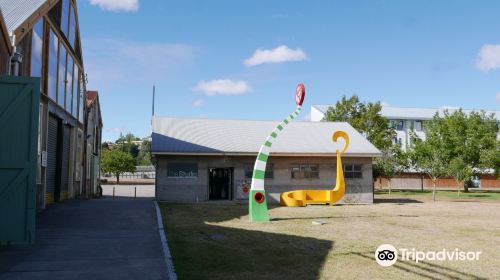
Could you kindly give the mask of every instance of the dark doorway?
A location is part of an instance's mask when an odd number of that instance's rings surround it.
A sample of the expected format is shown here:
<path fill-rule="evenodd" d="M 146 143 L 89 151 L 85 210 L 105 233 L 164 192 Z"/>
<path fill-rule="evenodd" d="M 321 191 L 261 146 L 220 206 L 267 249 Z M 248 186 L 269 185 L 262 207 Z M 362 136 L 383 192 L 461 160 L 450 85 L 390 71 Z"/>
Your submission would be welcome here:
<path fill-rule="evenodd" d="M 209 171 L 209 200 L 226 200 L 231 199 L 232 195 L 232 184 L 233 168 L 210 168 Z"/>

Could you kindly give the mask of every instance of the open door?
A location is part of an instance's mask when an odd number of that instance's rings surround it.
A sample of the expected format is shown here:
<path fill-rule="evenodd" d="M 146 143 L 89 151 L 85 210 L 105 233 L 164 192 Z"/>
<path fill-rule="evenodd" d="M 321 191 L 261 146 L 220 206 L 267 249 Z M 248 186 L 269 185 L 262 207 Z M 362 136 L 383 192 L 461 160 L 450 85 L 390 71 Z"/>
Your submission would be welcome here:
<path fill-rule="evenodd" d="M 232 199 L 233 168 L 210 168 L 209 171 L 209 200 L 228 200 Z"/>

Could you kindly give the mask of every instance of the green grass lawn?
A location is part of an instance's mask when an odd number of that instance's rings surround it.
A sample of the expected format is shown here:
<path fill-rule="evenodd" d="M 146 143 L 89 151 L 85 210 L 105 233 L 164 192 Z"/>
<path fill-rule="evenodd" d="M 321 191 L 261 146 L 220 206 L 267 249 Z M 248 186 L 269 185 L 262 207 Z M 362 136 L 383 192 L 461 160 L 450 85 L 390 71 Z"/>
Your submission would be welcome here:
<path fill-rule="evenodd" d="M 493 279 L 500 274 L 498 259 L 500 255 L 500 204 L 494 200 L 484 203 L 471 200 L 464 202 L 445 200 L 434 202 L 424 199 L 407 199 L 408 203 L 393 202 L 396 195 L 392 194 L 388 199 L 379 199 L 380 203 L 369 205 L 312 206 L 291 208 L 271 206 L 270 213 L 271 223 L 250 223 L 248 219 L 246 203 L 228 202 L 210 202 L 186 204 L 160 203 L 167 236 L 177 274 L 180 279 L 423 279 Z M 482 251 L 481 260 L 476 262 L 443 261 L 437 262 L 419 262 L 398 261 L 394 266 L 384 268 L 375 263 L 374 252 L 379 245 L 388 243 L 398 248 L 416 248 L 420 250 L 438 250 L 459 248 L 466 251 Z M 325 221 L 325 225 L 311 225 L 314 220 Z"/>
<path fill-rule="evenodd" d="M 475 190 L 473 189 L 466 193 L 461 189 L 459 194 L 457 190 L 440 190 L 436 191 L 436 198 L 438 199 L 442 198 L 451 199 L 487 199 L 500 200 L 500 191 L 487 191 Z M 388 197 L 392 196 L 397 197 L 401 197 L 410 198 L 408 197 L 432 198 L 432 190 L 392 190 L 390 196 L 388 190 L 384 189 L 385 190 L 375 190 L 375 197 Z"/>

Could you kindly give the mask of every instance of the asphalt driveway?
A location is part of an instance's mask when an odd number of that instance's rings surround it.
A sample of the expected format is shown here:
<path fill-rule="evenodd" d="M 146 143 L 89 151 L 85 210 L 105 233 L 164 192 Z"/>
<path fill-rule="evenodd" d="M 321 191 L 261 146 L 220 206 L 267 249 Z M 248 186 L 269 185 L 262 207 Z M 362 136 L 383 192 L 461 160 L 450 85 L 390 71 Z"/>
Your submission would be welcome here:
<path fill-rule="evenodd" d="M 106 197 L 100 199 L 86 200 L 72 200 L 53 205 L 37 216 L 37 240 L 34 246 L 14 246 L 0 247 L 0 279 L 153 279 L 168 279 L 167 269 L 165 263 L 159 235 L 154 202 L 151 198 L 140 198 L 136 199 L 123 197 L 112 198 Z"/>

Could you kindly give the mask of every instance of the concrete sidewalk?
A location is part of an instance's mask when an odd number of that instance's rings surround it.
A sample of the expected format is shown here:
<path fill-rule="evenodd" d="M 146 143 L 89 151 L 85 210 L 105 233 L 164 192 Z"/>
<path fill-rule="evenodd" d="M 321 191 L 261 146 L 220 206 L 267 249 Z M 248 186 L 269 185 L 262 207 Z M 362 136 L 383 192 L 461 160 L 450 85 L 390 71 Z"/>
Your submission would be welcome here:
<path fill-rule="evenodd" d="M 100 199 L 86 200 L 73 200 L 54 205 L 38 215 L 36 244 L 32 246 L 14 246 L 0 247 L 0 279 L 135 279 L 169 279 L 160 241 L 154 203 L 152 198 L 115 198 L 105 197 Z"/>

